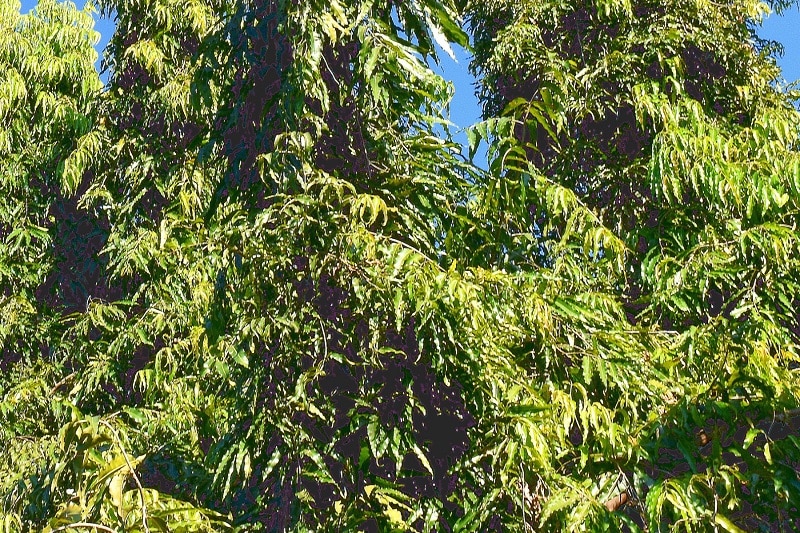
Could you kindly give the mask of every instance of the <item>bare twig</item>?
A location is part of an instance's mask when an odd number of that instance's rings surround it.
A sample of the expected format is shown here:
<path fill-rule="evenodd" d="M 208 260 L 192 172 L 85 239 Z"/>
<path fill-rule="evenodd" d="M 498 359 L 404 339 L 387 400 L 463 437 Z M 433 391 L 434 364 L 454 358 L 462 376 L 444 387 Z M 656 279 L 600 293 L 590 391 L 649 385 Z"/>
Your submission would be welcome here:
<path fill-rule="evenodd" d="M 629 498 L 627 492 L 621 492 L 616 496 L 612 498 L 604 503 L 609 512 L 613 512 L 617 510 L 627 503 Z"/>
<path fill-rule="evenodd" d="M 76 372 L 72 372 L 63 378 L 59 381 L 51 388 L 50 393 L 51 395 L 57 391 L 60 387 L 70 380 L 76 376 Z"/>

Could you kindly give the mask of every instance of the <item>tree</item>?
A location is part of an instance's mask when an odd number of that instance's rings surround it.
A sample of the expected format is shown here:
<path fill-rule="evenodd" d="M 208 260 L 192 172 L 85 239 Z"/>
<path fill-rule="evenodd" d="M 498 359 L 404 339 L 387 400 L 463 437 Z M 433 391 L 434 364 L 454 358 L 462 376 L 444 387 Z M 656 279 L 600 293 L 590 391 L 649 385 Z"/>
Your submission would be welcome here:
<path fill-rule="evenodd" d="M 61 254 L 47 252 L 53 245 L 61 252 L 70 232 L 68 220 L 74 208 L 61 191 L 67 187 L 77 187 L 77 183 L 67 184 L 66 180 L 81 181 L 76 169 L 87 153 L 97 148 L 98 140 L 89 134 L 94 113 L 94 94 L 101 84 L 92 64 L 96 34 L 91 28 L 91 14 L 78 12 L 52 2 L 45 2 L 38 6 L 36 17 L 19 17 L 19 6 L 7 1 L 3 6 L 3 24 L 1 66 L 4 73 L 0 112 L 3 128 L 0 132 L 0 171 L 3 175 L 0 232 L 4 241 L 0 257 L 4 324 L 12 328 L 1 332 L 5 363 L 40 351 L 37 341 L 48 337 L 54 311 L 73 306 L 80 297 L 82 279 L 70 279 L 70 273 L 64 271 L 62 280 L 48 278 Z"/>
<path fill-rule="evenodd" d="M 611 479 L 641 503 L 613 522 L 631 521 L 657 531 L 668 527 L 777 530 L 796 527 L 797 443 L 790 433 L 797 425 L 797 264 L 792 258 L 797 245 L 797 113 L 792 104 L 798 95 L 776 89 L 777 68 L 767 46 L 759 50 L 753 28 L 768 7 L 759 2 L 733 2 L 723 5 L 698 2 L 502 2 L 476 2 L 471 12 L 476 54 L 473 66 L 481 76 L 486 121 L 473 138 L 493 136 L 496 154 L 481 203 L 501 207 L 506 223 L 496 228 L 511 267 L 540 273 L 542 266 L 587 289 L 580 302 L 612 301 L 616 312 L 626 314 L 615 342 L 635 334 L 648 348 L 640 352 L 608 344 L 609 327 L 598 338 L 587 327 L 571 346 L 578 355 L 542 380 L 562 390 L 581 390 L 584 414 L 597 402 L 598 414 L 574 416 L 577 444 L 554 466 L 570 482 L 554 488 L 538 519 L 568 529 L 586 519 L 605 524 L 610 519 L 594 516 L 596 504 L 577 511 L 567 506 L 578 498 L 582 481 L 594 495 L 598 480 Z M 585 307 L 570 306 L 573 317 L 591 316 Z M 656 382 L 670 390 L 647 389 Z M 595 313 L 611 306 L 594 304 Z M 570 462 L 580 453 L 578 469 Z M 591 418 L 609 416 L 603 424 Z"/>
<path fill-rule="evenodd" d="M 646 23 L 629 23 L 616 4 L 587 9 L 579 30 L 611 18 L 626 31 L 597 33 L 589 63 L 560 71 L 542 51 L 569 37 L 574 6 L 489 3 L 471 6 L 427 0 L 380 5 L 364 1 L 105 2 L 100 9 L 118 20 L 105 60 L 111 79 L 102 91 L 92 69 L 90 21 L 68 4 L 45 4 L 28 16 L 11 4 L 0 59 L 19 71 L 32 55 L 24 41 L 52 51 L 38 63 L 45 74 L 70 61 L 78 86 L 54 75 L 25 81 L 73 99 L 79 128 L 65 131 L 55 115 L 38 115 L 33 132 L 10 120 L 29 139 L 0 154 L 8 202 L 0 214 L 12 233 L 0 258 L 15 269 L 5 279 L 31 303 L 24 322 L 4 310 L 0 331 L 7 346 L 19 346 L 0 385 L 0 410 L 12 420 L 0 437 L 13 454 L 0 466 L 3 521 L 10 530 L 215 531 L 407 531 L 576 530 L 750 528 L 756 522 L 789 526 L 795 516 L 797 441 L 762 423 L 771 415 L 793 425 L 797 400 L 795 316 L 771 287 L 784 282 L 790 304 L 794 293 L 797 189 L 795 166 L 796 115 L 785 95 L 771 87 L 768 61 L 738 46 L 748 34 L 736 23 L 723 27 L 721 48 L 732 65 L 765 73 L 736 92 L 737 77 L 715 76 L 709 90 L 731 107 L 720 114 L 694 101 L 677 67 L 675 91 L 666 97 L 657 82 L 642 89 L 639 71 L 610 88 L 593 69 L 620 34 L 646 31 Z M 471 135 L 492 140 L 495 160 L 486 174 L 458 157 L 454 144 L 435 135 L 453 89 L 429 69 L 435 42 L 467 44 L 458 13 L 469 14 L 476 38 L 476 67 L 484 73 L 487 118 Z M 652 151 L 624 157 L 613 138 L 571 137 L 584 117 L 614 104 L 634 107 L 625 135 L 646 131 Z M 33 196 L 39 214 L 51 203 L 68 204 L 29 241 L 13 239 L 31 226 L 11 209 L 43 174 L 60 188 Z M 74 245 L 95 235 L 82 267 L 71 270 L 83 293 L 37 290 L 63 273 Z M 629 215 L 602 194 L 627 181 L 651 192 Z M 684 20 L 712 32 L 714 24 L 676 3 L 653 19 Z M 564 14 L 566 22 L 541 46 L 535 46 L 536 20 Z M 0 110 L 19 93 L 13 68 L 6 68 Z M 581 184 L 572 178 L 570 160 L 596 154 Z M 678 37 L 651 43 L 657 57 L 676 58 Z M 648 210 L 658 211 L 664 227 L 633 233 Z M 549 83 L 513 79 L 524 63 Z M 731 310 L 720 312 L 703 298 L 716 289 Z M 644 52 L 625 49 L 618 69 L 642 60 Z M 527 10 L 496 42 L 495 29 Z M 699 426 L 710 443 L 699 449 L 693 440 Z M 730 119 L 740 108 L 750 114 L 744 125 Z M 737 512 L 742 501 L 752 505 L 752 517 Z M 641 233 L 648 249 L 634 252 Z M 76 225 L 72 240 L 57 237 Z M 19 409 L 24 397 L 36 410 Z M 692 472 L 674 471 L 683 460 Z"/>
<path fill-rule="evenodd" d="M 480 472 L 457 476 L 479 448 L 467 436 L 477 406 L 487 410 L 503 366 L 488 364 L 477 351 L 495 328 L 475 281 L 464 279 L 446 249 L 468 221 L 464 212 L 469 166 L 453 157 L 449 145 L 431 134 L 451 91 L 416 55 L 433 53 L 432 38 L 465 41 L 451 8 L 432 2 L 423 9 L 402 5 L 396 15 L 415 44 L 401 38 L 389 11 L 366 4 L 334 4 L 333 13 L 305 5 L 268 2 L 255 4 L 161 6 L 114 5 L 119 30 L 109 47 L 110 85 L 94 99 L 101 113 L 93 126 L 104 147 L 85 162 L 94 175 L 85 192 L 68 183 L 88 211 L 101 214 L 109 229 L 101 254 L 109 258 L 101 274 L 120 292 L 109 299 L 91 298 L 85 308 L 60 318 L 67 327 L 51 346 L 64 374 L 40 379 L 56 396 L 52 409 L 62 413 L 62 425 L 50 424 L 39 438 L 20 428 L 3 437 L 9 442 L 56 440 L 60 449 L 37 459 L 38 475 L 9 489 L 6 512 L 21 523 L 56 528 L 78 521 L 131 529 L 192 523 L 194 528 L 238 526 L 268 530 L 402 526 L 433 528 L 458 521 L 462 502 L 487 484 Z"/>
<path fill-rule="evenodd" d="M 93 64 L 97 54 L 92 48 L 97 39 L 90 12 L 47 1 L 40 3 L 33 15 L 19 16 L 19 2 L 3 1 L 0 5 L 0 170 L 0 377 L 3 455 L 0 494 L 11 499 L 16 488 L 23 486 L 39 462 L 55 457 L 57 442 L 52 431 L 68 421 L 61 410 L 51 408 L 47 384 L 61 379 L 64 360 L 53 360 L 54 346 L 64 330 L 60 320 L 65 312 L 85 307 L 89 291 L 102 290 L 97 276 L 98 264 L 90 255 L 102 247 L 95 241 L 104 230 L 91 218 L 78 216 L 77 198 L 68 192 L 84 183 L 82 169 L 93 153 L 101 149 L 101 143 L 92 126 L 97 117 L 96 94 L 102 85 Z"/>

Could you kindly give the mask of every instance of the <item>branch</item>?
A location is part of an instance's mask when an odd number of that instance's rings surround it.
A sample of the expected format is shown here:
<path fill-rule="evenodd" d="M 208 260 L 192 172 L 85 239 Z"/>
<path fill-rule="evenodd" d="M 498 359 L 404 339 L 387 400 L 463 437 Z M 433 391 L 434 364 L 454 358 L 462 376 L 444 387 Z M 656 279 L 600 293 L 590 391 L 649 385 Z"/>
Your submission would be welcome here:
<path fill-rule="evenodd" d="M 627 503 L 629 498 L 627 492 L 621 492 L 621 493 L 609 500 L 604 503 L 605 506 L 609 512 L 613 512 L 617 510 L 623 506 Z"/>
<path fill-rule="evenodd" d="M 52 530 L 52 533 L 56 533 L 62 531 L 75 528 L 79 528 L 96 529 L 110 533 L 119 533 L 114 529 L 100 524 L 85 522 L 76 522 L 71 524 L 65 525 Z"/>
<path fill-rule="evenodd" d="M 75 377 L 76 373 L 77 372 L 72 372 L 63 378 L 59 381 L 51 388 L 50 392 L 51 396 L 54 393 L 63 385 L 68 381 Z"/>
<path fill-rule="evenodd" d="M 115 438 L 120 449 L 124 460 L 137 486 L 140 498 L 142 513 L 142 522 L 145 533 L 150 533 L 149 527 L 147 521 L 147 515 L 144 490 L 134 468 L 129 461 L 121 440 L 115 429 L 105 420 L 99 421 L 110 430 Z"/>

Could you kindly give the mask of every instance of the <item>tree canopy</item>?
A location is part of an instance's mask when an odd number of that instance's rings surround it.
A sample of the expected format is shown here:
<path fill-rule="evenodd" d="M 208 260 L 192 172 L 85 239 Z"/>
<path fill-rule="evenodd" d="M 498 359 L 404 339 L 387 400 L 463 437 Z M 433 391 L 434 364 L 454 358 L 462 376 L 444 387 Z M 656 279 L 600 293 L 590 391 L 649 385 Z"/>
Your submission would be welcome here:
<path fill-rule="evenodd" d="M 678 0 L 463 1 L 279 0 L 102 1 L 96 8 L 117 22 L 103 58 L 110 80 L 103 86 L 95 69 L 93 8 L 45 0 L 25 16 L 16 0 L 0 0 L 0 442 L 0 527 L 2 531 L 721 531 L 791 531 L 800 528 L 800 227 L 799 93 L 778 86 L 773 44 L 759 40 L 755 26 L 763 15 L 790 2 Z M 471 47 L 485 117 L 468 131 L 472 154 L 482 141 L 489 145 L 489 170 L 473 166 L 445 131 L 453 87 L 430 69 L 450 43 Z"/>

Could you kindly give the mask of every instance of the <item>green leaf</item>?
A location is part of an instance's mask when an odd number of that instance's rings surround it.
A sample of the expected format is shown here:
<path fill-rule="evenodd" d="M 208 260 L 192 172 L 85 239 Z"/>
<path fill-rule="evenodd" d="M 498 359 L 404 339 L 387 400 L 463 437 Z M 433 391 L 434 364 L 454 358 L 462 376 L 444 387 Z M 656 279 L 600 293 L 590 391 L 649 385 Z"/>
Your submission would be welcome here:
<path fill-rule="evenodd" d="M 249 360 L 247 355 L 244 350 L 240 348 L 232 351 L 231 354 L 235 362 L 239 365 L 245 368 L 249 368 Z"/>
<path fill-rule="evenodd" d="M 745 533 L 745 531 L 737 526 L 726 517 L 719 513 L 714 513 L 714 522 L 723 529 L 729 533 Z"/>

